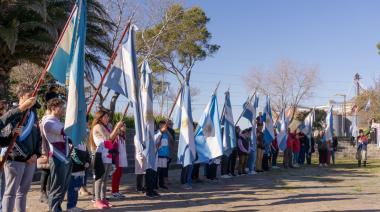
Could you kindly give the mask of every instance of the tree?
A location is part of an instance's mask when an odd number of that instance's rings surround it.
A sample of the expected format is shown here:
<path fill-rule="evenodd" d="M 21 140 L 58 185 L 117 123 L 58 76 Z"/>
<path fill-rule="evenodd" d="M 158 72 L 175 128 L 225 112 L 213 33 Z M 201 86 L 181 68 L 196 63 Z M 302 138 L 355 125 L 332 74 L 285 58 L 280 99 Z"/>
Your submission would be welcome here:
<path fill-rule="evenodd" d="M 145 29 L 137 34 L 137 45 L 138 53 L 141 57 L 145 57 L 149 59 L 153 70 L 157 72 L 168 72 L 174 75 L 181 84 L 185 80 L 186 74 L 190 74 L 192 69 L 197 61 L 203 60 L 216 53 L 219 48 L 219 45 L 209 43 L 211 38 L 211 34 L 207 29 L 206 23 L 210 20 L 201 8 L 197 7 L 193 7 L 185 10 L 180 4 L 172 4 L 167 10 L 159 23 Z"/>
<path fill-rule="evenodd" d="M 326 112 L 326 111 L 319 109 L 315 109 L 315 119 L 313 125 L 313 130 L 322 130 L 324 129 L 323 125 L 325 121 L 327 113 Z M 311 112 L 309 111 L 300 111 L 296 113 L 295 117 L 297 121 L 303 122 L 308 114 Z"/>
<path fill-rule="evenodd" d="M 2 0 L 0 6 L 0 98 L 5 98 L 8 96 L 9 78 L 10 70 L 26 61 L 36 64 L 40 66 L 44 66 L 50 54 L 76 0 L 49 1 L 43 0 Z M 101 58 L 102 54 L 110 54 L 111 51 L 107 32 L 113 28 L 113 23 L 109 21 L 108 16 L 101 4 L 96 0 L 87 0 L 87 12 L 88 18 L 86 48 L 86 66 L 88 70 L 94 67 L 104 67 Z"/>
<path fill-rule="evenodd" d="M 359 96 L 354 97 L 353 101 L 358 107 L 358 114 L 360 123 L 358 123 L 362 126 L 367 126 L 368 123 L 373 119 L 374 119 L 378 122 L 380 119 L 380 112 L 378 108 L 380 107 L 380 78 L 378 78 L 374 80 L 374 85 L 373 87 L 369 87 L 368 89 L 361 92 Z M 364 111 L 367 103 L 370 98 L 371 102 L 371 106 L 370 106 L 368 111 Z"/>
<path fill-rule="evenodd" d="M 292 108 L 290 116 L 290 122 L 292 122 L 297 111 L 296 110 L 300 103 L 310 97 L 314 88 L 315 88 L 318 78 L 318 68 L 313 66 L 307 67 L 301 67 L 293 62 L 288 60 L 281 60 L 273 69 L 267 70 L 254 69 L 249 72 L 249 77 L 245 78 L 244 79 L 249 88 L 270 96 L 273 111 L 277 113 L 285 108 Z"/>

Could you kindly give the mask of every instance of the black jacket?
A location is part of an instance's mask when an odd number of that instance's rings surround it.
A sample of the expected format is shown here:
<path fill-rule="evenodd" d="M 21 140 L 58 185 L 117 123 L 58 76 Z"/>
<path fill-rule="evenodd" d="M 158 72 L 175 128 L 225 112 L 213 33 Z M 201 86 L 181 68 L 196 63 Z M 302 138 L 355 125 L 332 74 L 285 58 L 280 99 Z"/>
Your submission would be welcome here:
<path fill-rule="evenodd" d="M 85 168 L 85 163 L 91 164 L 91 159 L 90 154 L 86 151 L 75 149 L 73 151 L 72 158 L 73 159 L 71 159 L 73 163 L 72 168 L 72 173 L 83 171 L 87 168 Z"/>
<path fill-rule="evenodd" d="M 11 122 L 16 118 L 23 114 L 22 113 L 20 109 L 16 108 L 10 110 L 0 117 L 0 130 L 2 130 L 4 128 Z"/>
<path fill-rule="evenodd" d="M 12 151 L 12 153 L 8 156 L 8 160 L 12 160 L 21 162 L 25 162 L 30 159 L 32 155 L 36 155 L 38 157 L 42 156 L 41 155 L 41 140 L 42 140 L 39 128 L 38 127 L 38 121 L 36 117 L 35 123 L 31 131 L 31 132 L 25 140 L 21 142 L 16 140 L 16 144 Z M 18 116 L 17 116 L 11 121 L 12 129 L 13 130 L 21 120 L 22 116 L 21 112 Z M 24 153 L 22 154 L 20 153 L 20 149 Z M 37 115 L 36 111 L 33 112 Z M 7 140 L 10 142 L 10 139 Z"/>

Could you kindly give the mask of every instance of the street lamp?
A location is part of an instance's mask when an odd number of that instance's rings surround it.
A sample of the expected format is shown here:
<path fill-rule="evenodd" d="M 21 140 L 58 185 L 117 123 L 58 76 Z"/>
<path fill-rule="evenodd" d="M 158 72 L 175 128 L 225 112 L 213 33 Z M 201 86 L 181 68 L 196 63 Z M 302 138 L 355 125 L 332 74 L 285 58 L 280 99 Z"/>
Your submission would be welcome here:
<path fill-rule="evenodd" d="M 346 121 L 346 94 L 335 94 L 335 96 L 342 96 L 344 98 L 343 107 L 342 125 L 342 129 L 343 129 L 342 131 L 344 136 L 346 136 L 346 123 L 345 125 Z"/>

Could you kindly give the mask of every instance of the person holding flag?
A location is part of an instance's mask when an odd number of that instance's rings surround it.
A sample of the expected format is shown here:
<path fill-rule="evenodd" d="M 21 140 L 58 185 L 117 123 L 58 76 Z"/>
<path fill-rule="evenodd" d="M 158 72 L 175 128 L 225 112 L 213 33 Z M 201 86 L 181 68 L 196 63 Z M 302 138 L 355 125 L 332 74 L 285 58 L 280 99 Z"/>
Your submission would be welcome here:
<path fill-rule="evenodd" d="M 273 141 L 275 137 L 274 132 L 274 126 L 272 117 L 272 113 L 269 96 L 267 96 L 266 99 L 266 104 L 264 108 L 263 115 L 263 128 L 264 144 L 264 148 L 263 165 L 263 169 L 267 171 L 268 169 L 269 171 L 270 150 L 270 145 L 272 141 Z"/>
<path fill-rule="evenodd" d="M 15 209 L 17 211 L 26 211 L 27 194 L 30 188 L 35 170 L 37 158 L 41 156 L 41 152 L 40 148 L 41 144 L 41 138 L 39 130 L 36 126 L 38 125 L 37 114 L 35 110 L 28 111 L 27 121 L 24 126 L 21 133 L 17 138 L 16 142 L 12 151 L 7 158 L 3 158 L 5 161 L 4 165 L 5 185 L 5 190 L 2 202 L 2 211 L 11 212 Z M 22 105 L 32 97 L 33 89 L 32 87 L 23 83 L 18 86 L 17 94 L 19 101 L 19 105 Z M 10 132 L 16 129 L 17 124 L 21 118 L 21 113 L 10 119 Z M 22 130 L 18 129 L 16 130 L 20 131 Z"/>

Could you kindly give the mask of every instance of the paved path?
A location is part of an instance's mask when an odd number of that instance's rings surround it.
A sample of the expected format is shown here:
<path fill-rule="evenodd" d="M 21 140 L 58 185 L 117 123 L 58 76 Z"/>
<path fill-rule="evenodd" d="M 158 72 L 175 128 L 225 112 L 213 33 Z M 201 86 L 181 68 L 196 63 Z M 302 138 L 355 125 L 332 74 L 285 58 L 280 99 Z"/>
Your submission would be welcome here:
<path fill-rule="evenodd" d="M 216 183 L 206 182 L 195 184 L 193 190 L 188 191 L 182 189 L 178 182 L 178 170 L 172 171 L 170 175 L 171 184 L 169 192 L 162 192 L 162 197 L 157 199 L 148 199 L 144 196 L 137 194 L 133 191 L 134 175 L 124 175 L 125 185 L 121 188 L 128 196 L 124 201 L 111 201 L 115 206 L 107 211 L 206 211 L 322 211 L 380 211 L 380 160 L 371 162 L 367 168 L 356 168 L 355 161 L 338 161 L 342 164 L 326 168 L 320 168 L 316 166 L 309 166 L 296 169 L 279 169 L 252 176 L 242 176 L 231 179 L 224 179 Z M 28 211 L 38 212 L 47 211 L 47 206 L 38 202 L 39 195 L 38 191 L 39 185 L 34 185 L 28 197 Z M 92 211 L 99 211 L 93 209 L 89 198 L 80 197 L 79 207 Z M 65 202 L 62 207 L 65 208 Z"/>

